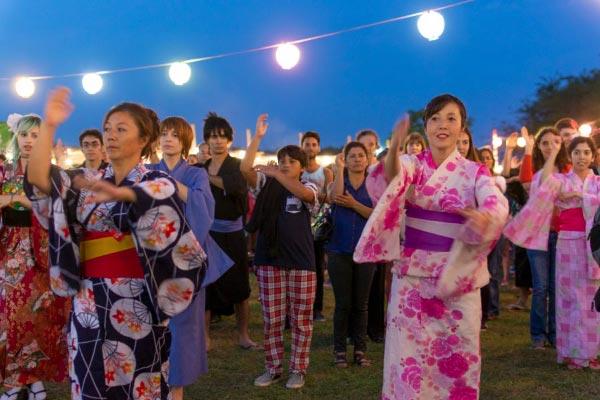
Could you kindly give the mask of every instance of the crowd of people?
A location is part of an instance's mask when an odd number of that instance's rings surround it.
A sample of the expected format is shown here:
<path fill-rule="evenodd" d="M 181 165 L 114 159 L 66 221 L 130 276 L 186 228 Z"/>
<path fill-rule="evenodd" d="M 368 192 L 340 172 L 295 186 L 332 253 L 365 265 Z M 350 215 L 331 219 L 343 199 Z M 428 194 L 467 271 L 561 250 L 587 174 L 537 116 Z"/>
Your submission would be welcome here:
<path fill-rule="evenodd" d="M 319 165 L 320 135 L 312 130 L 303 133 L 300 145 L 288 144 L 277 151 L 277 163 L 256 166 L 256 156 L 268 131 L 268 114 L 258 116 L 255 132 L 242 160 L 229 155 L 235 130 L 226 119 L 212 112 L 206 115 L 197 154 L 192 154 L 193 128 L 184 118 L 173 116 L 160 120 L 155 112 L 137 103 L 122 103 L 107 111 L 100 130 L 84 130 L 78 139 L 86 162 L 75 168 L 63 167 L 61 150 L 53 154 L 56 133 L 72 112 L 69 89 L 59 88 L 50 94 L 42 118 L 34 114 L 10 117 L 12 161 L 0 154 L 0 378 L 5 390 L 0 400 L 15 400 L 25 390 L 30 400 L 46 399 L 45 382 L 70 382 L 72 399 L 183 399 L 183 389 L 207 372 L 207 352 L 211 347 L 210 325 L 216 318 L 235 314 L 239 347 L 264 351 L 264 373 L 258 374 L 253 385 L 264 388 L 283 378 L 284 329 L 292 330 L 286 388 L 303 388 L 308 371 L 314 323 L 328 319 L 323 312 L 323 289 L 328 275 L 335 300 L 332 339 L 332 364 L 336 368 L 371 367 L 366 341 L 385 342 L 382 399 L 478 399 L 481 367 L 480 332 L 500 314 L 500 287 L 508 285 L 512 269 L 520 297 L 509 309 L 526 310 L 531 291 L 530 332 L 532 348 L 556 347 L 557 361 L 571 369 L 600 369 L 600 314 L 589 307 L 600 285 L 600 269 L 590 252 L 589 235 L 600 200 L 600 131 L 589 137 L 579 136 L 575 119 L 565 118 L 531 136 L 526 128 L 506 138 L 501 174 L 496 174 L 495 152 L 490 146 L 477 149 L 467 123 L 467 109 L 459 98 L 447 94 L 434 97 L 424 108 L 424 133 L 410 132 L 407 116 L 393 126 L 389 147 L 381 152 L 377 132 L 361 129 L 329 166 Z M 256 275 L 263 322 L 263 339 L 256 342 L 249 333 L 251 273 Z M 519 135 L 526 144 L 522 151 L 517 145 Z"/>

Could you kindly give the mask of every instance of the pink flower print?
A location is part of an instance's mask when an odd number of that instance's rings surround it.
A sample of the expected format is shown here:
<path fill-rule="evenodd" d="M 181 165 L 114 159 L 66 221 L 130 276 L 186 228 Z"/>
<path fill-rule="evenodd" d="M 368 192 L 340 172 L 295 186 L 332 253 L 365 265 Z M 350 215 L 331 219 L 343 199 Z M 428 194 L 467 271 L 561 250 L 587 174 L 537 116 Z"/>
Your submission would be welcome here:
<path fill-rule="evenodd" d="M 403 369 L 401 376 L 402 381 L 406 382 L 412 389 L 416 392 L 420 391 L 422 378 L 421 375 L 421 368 L 417 365 L 410 365 Z"/>
<path fill-rule="evenodd" d="M 477 400 L 477 390 L 473 387 L 462 385 L 457 385 L 452 387 L 450 391 L 449 400 Z"/>
<path fill-rule="evenodd" d="M 463 313 L 459 310 L 453 310 L 451 313 L 451 315 L 453 319 L 458 321 L 462 319 L 463 317 Z"/>
<path fill-rule="evenodd" d="M 408 294 L 406 304 L 411 308 L 414 310 L 420 310 L 421 308 L 421 296 L 420 296 L 418 291 L 413 289 Z"/>
<path fill-rule="evenodd" d="M 464 208 L 465 206 L 460 197 L 458 190 L 454 188 L 447 190 L 439 200 L 439 204 L 442 209 L 446 211 L 450 211 Z"/>
<path fill-rule="evenodd" d="M 450 357 L 439 360 L 437 364 L 439 369 L 441 373 L 451 378 L 458 379 L 460 378 L 468 371 L 469 367 L 467 360 L 461 355 L 457 353 L 453 353 Z M 456 398 L 459 399 L 459 397 Z"/>
<path fill-rule="evenodd" d="M 449 345 L 452 346 L 456 346 L 460 341 L 460 339 L 455 335 L 450 335 L 446 340 Z"/>
<path fill-rule="evenodd" d="M 384 230 L 393 230 L 396 225 L 398 224 L 400 215 L 400 197 L 395 197 L 390 203 L 390 205 L 384 216 Z"/>
<path fill-rule="evenodd" d="M 431 350 L 433 354 L 436 358 L 441 358 L 445 357 L 451 353 L 451 348 L 449 344 L 448 344 L 446 340 L 440 338 L 436 338 L 438 339 L 433 340 L 431 346 Z"/>
<path fill-rule="evenodd" d="M 483 208 L 490 209 L 494 209 L 498 202 L 498 198 L 495 196 L 488 196 L 484 201 Z"/>
<path fill-rule="evenodd" d="M 468 277 L 459 277 L 457 280 L 456 288 L 457 286 L 458 293 L 468 293 L 474 290 L 475 283 L 474 282 L 474 278 Z"/>
<path fill-rule="evenodd" d="M 451 172 L 455 170 L 456 168 L 456 164 L 452 162 L 448 162 L 446 166 L 446 169 Z"/>
<path fill-rule="evenodd" d="M 430 317 L 437 319 L 441 319 L 443 315 L 446 310 L 446 308 L 442 300 L 435 297 L 431 298 L 421 298 L 421 310 Z"/>
<path fill-rule="evenodd" d="M 363 257 L 369 260 L 376 260 L 382 253 L 382 248 L 380 244 L 376 243 L 376 239 L 375 235 L 371 234 L 368 238 L 362 249 Z"/>
<path fill-rule="evenodd" d="M 423 187 L 421 191 L 424 196 L 431 196 L 436 192 L 436 188 L 435 187 L 426 185 L 426 186 Z"/>

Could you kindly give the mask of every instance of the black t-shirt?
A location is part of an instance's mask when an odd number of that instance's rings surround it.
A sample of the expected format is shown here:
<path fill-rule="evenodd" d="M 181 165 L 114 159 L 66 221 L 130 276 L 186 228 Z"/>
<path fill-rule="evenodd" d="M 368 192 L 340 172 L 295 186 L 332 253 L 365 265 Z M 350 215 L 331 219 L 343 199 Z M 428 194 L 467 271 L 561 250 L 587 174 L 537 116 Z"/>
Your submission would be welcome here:
<path fill-rule="evenodd" d="M 312 232 L 310 222 L 311 212 L 308 205 L 286 190 L 285 199 L 278 210 L 272 210 L 278 213 L 277 226 L 278 255 L 274 258 L 269 256 L 269 247 L 264 236 L 259 231 L 256 246 L 254 261 L 254 265 L 265 265 L 291 269 L 315 271 L 315 259 Z M 257 187 L 254 191 L 256 195 L 265 184 L 267 178 L 259 172 Z M 318 189 L 313 183 L 303 182 L 305 186 L 315 192 L 315 202 Z"/>

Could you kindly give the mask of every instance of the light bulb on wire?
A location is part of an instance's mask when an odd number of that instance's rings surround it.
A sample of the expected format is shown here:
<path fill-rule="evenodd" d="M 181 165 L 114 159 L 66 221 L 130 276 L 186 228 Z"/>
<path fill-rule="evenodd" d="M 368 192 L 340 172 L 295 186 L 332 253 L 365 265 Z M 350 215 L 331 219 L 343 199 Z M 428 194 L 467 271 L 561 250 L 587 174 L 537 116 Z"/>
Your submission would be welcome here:
<path fill-rule="evenodd" d="M 417 27 L 421 35 L 430 41 L 436 40 L 443 34 L 445 27 L 445 21 L 443 16 L 439 12 L 435 11 L 424 11 L 419 17 L 417 23 Z"/>
<path fill-rule="evenodd" d="M 502 138 L 499 136 L 494 136 L 492 140 L 492 144 L 493 148 L 498 148 L 502 146 L 502 142 L 503 142 Z"/>
<path fill-rule="evenodd" d="M 298 63 L 300 59 L 301 55 L 299 48 L 295 45 L 290 43 L 283 43 L 278 46 L 275 55 L 276 60 L 280 67 L 285 70 L 289 70 L 295 67 Z"/>
<path fill-rule="evenodd" d="M 14 87 L 17 95 L 23 98 L 30 98 L 35 92 L 35 84 L 32 78 L 26 77 L 19 77 L 15 82 Z"/>
<path fill-rule="evenodd" d="M 503 171 L 503 166 L 499 164 L 496 164 L 493 168 L 493 172 L 498 175 L 500 175 Z"/>
<path fill-rule="evenodd" d="M 592 131 L 593 130 L 591 125 L 586 123 L 587 124 L 582 124 L 579 128 L 579 132 L 581 136 L 585 137 L 589 137 Z"/>
<path fill-rule="evenodd" d="M 191 76 L 191 67 L 187 63 L 179 62 L 175 62 L 170 65 L 169 70 L 169 76 L 172 81 L 175 85 L 179 86 L 183 85 L 188 82 Z"/>
<path fill-rule="evenodd" d="M 103 80 L 100 74 L 96 73 L 88 73 L 83 76 L 82 81 L 82 85 L 84 90 L 90 95 L 94 95 L 101 91 L 103 86 Z"/>
<path fill-rule="evenodd" d="M 519 137 L 517 140 L 517 146 L 521 148 L 523 148 L 525 147 L 527 143 L 525 138 L 523 137 Z"/>

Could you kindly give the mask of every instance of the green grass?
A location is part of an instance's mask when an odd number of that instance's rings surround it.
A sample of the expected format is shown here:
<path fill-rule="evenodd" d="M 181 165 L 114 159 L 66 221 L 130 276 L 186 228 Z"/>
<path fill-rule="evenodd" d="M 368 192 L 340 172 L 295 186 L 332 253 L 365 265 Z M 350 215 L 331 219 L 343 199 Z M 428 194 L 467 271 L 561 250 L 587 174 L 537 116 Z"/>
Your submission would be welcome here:
<path fill-rule="evenodd" d="M 304 388 L 297 391 L 286 390 L 284 386 L 285 380 L 267 388 L 254 388 L 253 379 L 263 372 L 263 353 L 243 350 L 236 345 L 234 317 L 227 317 L 212 326 L 213 348 L 209 355 L 209 373 L 201 378 L 196 384 L 186 389 L 185 398 L 197 400 L 256 399 L 377 399 L 381 385 L 383 356 L 383 345 L 369 343 L 369 356 L 373 361 L 373 367 L 365 369 L 351 367 L 345 370 L 338 370 L 333 366 L 332 349 L 332 331 L 333 295 L 331 289 L 325 288 L 326 322 L 315 323 L 311 354 L 311 363 Z M 481 399 L 580 400 L 600 399 L 600 373 L 591 371 L 570 371 L 556 364 L 555 350 L 536 351 L 529 348 L 528 323 L 529 313 L 503 310 L 499 319 L 489 323 L 489 329 L 482 333 L 483 366 L 481 392 Z M 262 320 L 255 290 L 252 297 L 252 310 L 251 331 L 254 339 L 259 340 L 262 336 Z M 50 385 L 48 399 L 68 399 L 67 385 Z M 515 294 L 509 290 L 502 293 L 502 304 L 514 302 Z M 286 335 L 286 353 L 289 357 L 289 331 Z"/>

